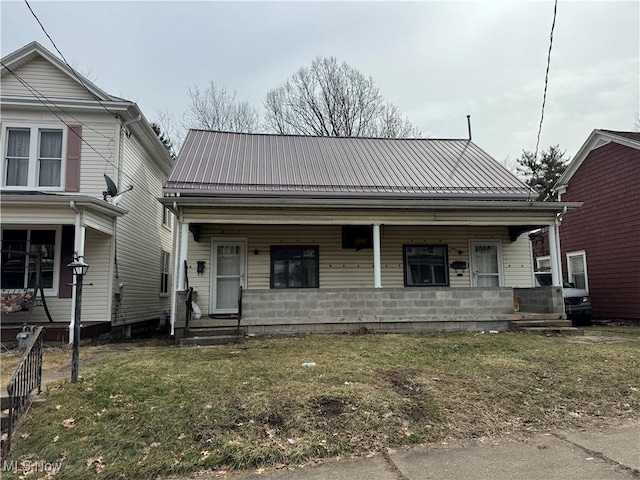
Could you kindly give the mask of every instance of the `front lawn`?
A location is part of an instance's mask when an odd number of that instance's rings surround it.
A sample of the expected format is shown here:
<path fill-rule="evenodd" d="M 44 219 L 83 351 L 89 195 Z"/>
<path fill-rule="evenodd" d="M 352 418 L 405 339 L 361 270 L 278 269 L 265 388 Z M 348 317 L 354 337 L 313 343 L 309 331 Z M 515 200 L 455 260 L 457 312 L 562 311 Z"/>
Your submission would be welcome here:
<path fill-rule="evenodd" d="M 611 423 L 640 416 L 640 340 L 630 336 L 617 342 L 569 343 L 562 339 L 503 333 L 497 335 L 481 334 L 401 335 L 319 335 L 251 339 L 240 345 L 200 348 L 145 346 L 104 359 L 97 364 L 81 368 L 81 382 L 75 386 L 65 382 L 48 391 L 45 407 L 31 410 L 20 425 L 9 460 L 62 461 L 64 478 L 152 478 L 159 474 L 184 473 L 206 468 L 241 468 L 304 462 L 315 458 L 372 452 L 391 446 L 462 441 L 469 438 L 508 439 L 547 429 Z M 316 362 L 316 367 L 302 367 L 303 362 Z"/>

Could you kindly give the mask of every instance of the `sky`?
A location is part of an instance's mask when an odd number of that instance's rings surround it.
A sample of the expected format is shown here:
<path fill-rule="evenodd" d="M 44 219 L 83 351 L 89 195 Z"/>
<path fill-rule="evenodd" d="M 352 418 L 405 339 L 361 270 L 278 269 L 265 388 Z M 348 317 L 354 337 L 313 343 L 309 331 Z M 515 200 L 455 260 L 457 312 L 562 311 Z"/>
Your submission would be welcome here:
<path fill-rule="evenodd" d="M 265 94 L 319 55 L 335 56 L 373 78 L 384 97 L 394 103 L 429 138 L 467 138 L 467 114 L 471 115 L 473 141 L 496 159 L 513 163 L 523 150 L 534 151 L 538 132 L 554 4 L 549 1 L 479 1 L 467 2 L 447 1 L 435 2 L 301 2 L 92 2 L 29 2 L 66 59 L 108 93 L 135 101 L 151 122 L 163 109 L 179 117 L 188 105 L 187 87 L 193 85 L 205 86 L 211 80 L 262 109 Z M 634 131 L 636 115 L 640 110 L 640 2 L 581 2 L 560 0 L 558 4 L 540 149 L 557 144 L 572 158 L 594 128 Z M 0 48 L 2 57 L 35 40 L 51 51 L 55 50 L 23 1 L 2 1 L 0 7 L 1 23 Z"/>

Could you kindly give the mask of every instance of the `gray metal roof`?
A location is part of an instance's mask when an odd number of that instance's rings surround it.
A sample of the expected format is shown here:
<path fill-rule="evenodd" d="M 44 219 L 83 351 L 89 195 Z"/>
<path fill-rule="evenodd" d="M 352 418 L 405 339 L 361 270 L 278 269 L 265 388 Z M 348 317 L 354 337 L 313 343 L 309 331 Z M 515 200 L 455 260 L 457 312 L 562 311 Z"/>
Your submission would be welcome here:
<path fill-rule="evenodd" d="M 528 187 L 471 141 L 465 140 L 352 138 L 236 133 L 196 130 L 190 130 L 182 147 L 166 185 L 165 192 L 178 192 L 182 195 L 265 195 L 297 194 L 302 196 L 329 195 L 344 197 L 366 195 L 423 199 L 434 198 L 474 198 L 508 200 L 533 200 Z"/>

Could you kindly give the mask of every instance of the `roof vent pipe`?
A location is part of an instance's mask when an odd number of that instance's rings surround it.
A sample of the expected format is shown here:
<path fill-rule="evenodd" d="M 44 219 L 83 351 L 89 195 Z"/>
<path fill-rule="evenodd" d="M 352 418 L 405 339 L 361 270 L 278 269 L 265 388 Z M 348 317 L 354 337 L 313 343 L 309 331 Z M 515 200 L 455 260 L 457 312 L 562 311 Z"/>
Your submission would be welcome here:
<path fill-rule="evenodd" d="M 470 115 L 467 115 L 468 131 L 468 140 L 470 141 L 472 140 L 471 127 Z"/>

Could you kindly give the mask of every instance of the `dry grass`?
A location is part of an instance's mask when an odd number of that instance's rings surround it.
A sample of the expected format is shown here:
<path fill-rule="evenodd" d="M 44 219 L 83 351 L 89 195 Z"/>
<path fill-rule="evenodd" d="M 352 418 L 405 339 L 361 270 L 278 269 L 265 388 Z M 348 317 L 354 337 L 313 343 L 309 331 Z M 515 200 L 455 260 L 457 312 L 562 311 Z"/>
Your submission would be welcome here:
<path fill-rule="evenodd" d="M 43 375 L 53 372 L 71 363 L 72 353 L 70 346 L 49 346 L 45 345 L 43 351 Z M 15 349 L 3 351 L 0 355 L 0 385 L 3 389 L 9 381 L 15 369 L 20 362 L 25 351 L 16 347 Z M 96 345 L 83 346 L 80 350 L 80 362 L 99 353 L 102 350 L 108 349 L 106 346 Z"/>
<path fill-rule="evenodd" d="M 111 357 L 83 369 L 81 382 L 74 386 L 64 383 L 48 392 L 46 407 L 32 411 L 21 425 L 11 459 L 64 460 L 63 478 L 151 478 L 160 474 L 185 473 L 204 468 L 244 468 L 283 463 L 300 463 L 316 458 L 348 454 L 364 454 L 391 446 L 460 441 L 473 438 L 506 439 L 548 429 L 594 425 L 639 417 L 640 409 L 640 342 L 632 337 L 617 343 L 571 344 L 560 339 L 520 335 L 445 334 L 441 335 L 321 335 L 253 339 L 240 346 L 193 348 L 143 347 Z M 316 362 L 316 368 L 301 367 L 306 361 Z"/>

